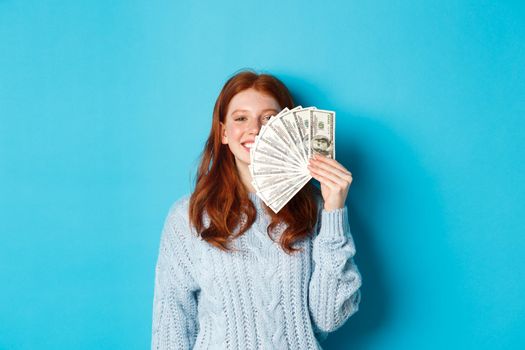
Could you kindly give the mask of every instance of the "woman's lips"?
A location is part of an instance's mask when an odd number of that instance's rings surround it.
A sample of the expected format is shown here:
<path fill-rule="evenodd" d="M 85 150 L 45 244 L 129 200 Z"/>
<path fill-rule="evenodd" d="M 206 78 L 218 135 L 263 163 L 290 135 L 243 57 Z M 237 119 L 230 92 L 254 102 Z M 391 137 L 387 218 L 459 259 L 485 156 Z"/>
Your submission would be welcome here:
<path fill-rule="evenodd" d="M 243 145 L 242 146 L 249 152 L 252 147 L 253 147 L 254 143 L 255 142 L 246 142 L 241 144 Z"/>

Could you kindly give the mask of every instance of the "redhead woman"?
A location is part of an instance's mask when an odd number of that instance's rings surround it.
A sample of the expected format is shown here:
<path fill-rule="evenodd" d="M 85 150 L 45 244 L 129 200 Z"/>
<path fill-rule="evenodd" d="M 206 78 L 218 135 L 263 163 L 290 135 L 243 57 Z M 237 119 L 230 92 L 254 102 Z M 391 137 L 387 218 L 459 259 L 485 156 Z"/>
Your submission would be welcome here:
<path fill-rule="evenodd" d="M 354 262 L 355 247 L 349 227 L 346 199 L 352 180 L 352 174 L 337 161 L 318 155 L 311 159 L 309 169 L 313 178 L 319 181 L 320 190 L 309 182 L 276 214 L 261 201 L 252 185 L 249 169 L 250 150 L 261 127 L 273 116 L 286 107 L 295 107 L 290 92 L 283 83 L 274 76 L 243 70 L 229 79 L 222 88 L 214 107 L 211 130 L 203 151 L 193 193 L 175 202 L 170 209 L 164 225 L 156 268 L 152 332 L 152 349 L 230 349 L 234 350 L 269 349 L 321 349 L 320 342 L 341 326 L 359 309 L 361 276 Z"/>

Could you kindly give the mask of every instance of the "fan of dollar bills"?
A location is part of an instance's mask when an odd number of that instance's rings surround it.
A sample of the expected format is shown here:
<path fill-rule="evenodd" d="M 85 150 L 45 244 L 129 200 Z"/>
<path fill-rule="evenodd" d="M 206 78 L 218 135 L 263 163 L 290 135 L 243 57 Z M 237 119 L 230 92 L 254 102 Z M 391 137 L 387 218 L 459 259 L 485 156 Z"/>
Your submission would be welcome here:
<path fill-rule="evenodd" d="M 252 178 L 252 184 L 256 190 L 258 195 L 275 213 L 279 212 L 300 189 L 312 178 L 307 167 L 308 161 L 314 153 L 321 154 L 335 160 L 335 111 L 319 110 L 314 107 L 303 108 L 300 106 L 290 110 L 286 108 L 270 119 L 267 124 L 262 127 L 250 151 L 251 161 L 249 168 Z"/>

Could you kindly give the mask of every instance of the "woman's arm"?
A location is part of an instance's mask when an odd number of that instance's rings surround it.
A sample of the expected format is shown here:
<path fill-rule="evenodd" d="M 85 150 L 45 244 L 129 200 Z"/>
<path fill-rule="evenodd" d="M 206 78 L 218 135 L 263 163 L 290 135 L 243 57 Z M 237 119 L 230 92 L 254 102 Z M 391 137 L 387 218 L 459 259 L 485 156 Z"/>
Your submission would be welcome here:
<path fill-rule="evenodd" d="M 190 237 L 189 232 L 183 232 L 181 228 L 185 227 L 181 216 L 172 208 L 164 224 L 156 267 L 155 286 L 153 308 L 152 339 L 151 345 L 152 349 L 192 349 L 196 339 L 198 330 L 197 311 L 197 298 L 198 286 L 194 279 L 191 246 L 187 241 Z"/>
<path fill-rule="evenodd" d="M 309 285 L 309 307 L 312 320 L 318 331 L 325 332 L 332 332 L 344 324 L 349 317 L 357 311 L 360 299 L 361 276 L 353 259 L 356 249 L 349 229 L 347 207 L 330 211 L 322 211 L 319 226 L 319 232 L 313 243 L 312 257 L 313 263 L 313 270 Z"/>
<path fill-rule="evenodd" d="M 312 250 L 313 270 L 309 286 L 309 305 L 312 319 L 318 331 L 322 333 L 333 331 L 340 327 L 351 315 L 357 311 L 360 299 L 361 276 L 353 260 L 356 250 L 349 226 L 348 217 L 348 209 L 344 204 L 351 184 L 353 180 L 352 175 L 348 170 L 335 160 L 316 155 L 310 162 L 309 168 L 312 176 L 320 182 L 323 200 L 317 236 L 314 240 Z"/>

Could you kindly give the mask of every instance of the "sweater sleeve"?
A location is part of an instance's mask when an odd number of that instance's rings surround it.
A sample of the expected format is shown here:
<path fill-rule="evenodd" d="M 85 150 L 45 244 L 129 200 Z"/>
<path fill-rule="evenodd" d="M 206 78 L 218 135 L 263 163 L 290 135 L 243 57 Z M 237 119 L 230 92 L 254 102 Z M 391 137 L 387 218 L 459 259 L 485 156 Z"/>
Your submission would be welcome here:
<path fill-rule="evenodd" d="M 349 317 L 357 311 L 360 299 L 361 276 L 353 259 L 356 252 L 354 243 L 350 232 L 348 220 L 348 208 L 343 208 L 330 211 L 321 210 L 321 219 L 318 225 L 318 233 L 313 242 L 312 254 L 313 264 L 313 270 L 309 285 L 309 307 L 311 316 L 316 332 L 320 334 L 321 340 L 325 338 L 328 332 L 334 331 L 343 325 Z"/>
<path fill-rule="evenodd" d="M 153 307 L 152 337 L 151 348 L 156 350 L 179 349 L 192 349 L 198 333 L 197 302 L 198 286 L 194 278 L 194 268 L 192 260 L 193 255 L 190 242 L 191 237 L 181 215 L 177 215 L 172 208 L 165 222 L 161 237 L 159 252 L 155 272 L 155 283 Z"/>

